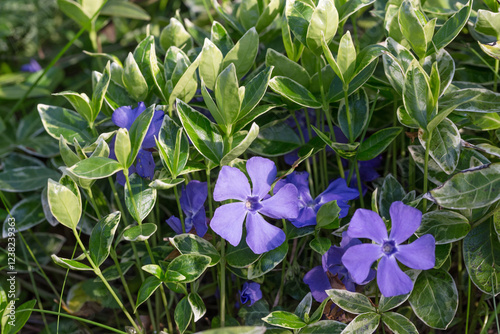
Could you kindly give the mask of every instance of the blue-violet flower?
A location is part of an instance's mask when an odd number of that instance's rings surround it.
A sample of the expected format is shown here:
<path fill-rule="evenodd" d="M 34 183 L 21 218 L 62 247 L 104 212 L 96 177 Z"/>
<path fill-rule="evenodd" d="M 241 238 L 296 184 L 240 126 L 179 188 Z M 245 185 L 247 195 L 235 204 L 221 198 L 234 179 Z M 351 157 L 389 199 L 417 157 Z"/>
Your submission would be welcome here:
<path fill-rule="evenodd" d="M 284 185 L 273 197 L 267 197 L 277 173 L 276 166 L 271 160 L 259 157 L 253 157 L 247 161 L 246 168 L 252 182 L 253 189 L 251 189 L 247 178 L 243 172 L 236 168 L 227 166 L 222 166 L 214 191 L 214 200 L 223 201 L 232 199 L 238 201 L 233 203 L 225 204 L 216 209 L 210 224 L 213 230 L 232 245 L 237 246 L 241 241 L 243 230 L 243 224 L 246 217 L 247 244 L 254 253 L 260 254 L 279 247 L 286 239 L 285 233 L 279 228 L 265 221 L 261 214 L 276 219 L 296 219 L 299 211 L 298 204 L 298 193 L 296 187 L 291 184 Z"/>
<path fill-rule="evenodd" d="M 249 306 L 252 306 L 254 303 L 262 298 L 262 292 L 260 288 L 260 284 L 251 281 L 249 282 L 245 282 L 240 293 L 240 300 L 241 304 L 246 304 L 249 300 L 250 302 Z"/>
<path fill-rule="evenodd" d="M 23 72 L 30 72 L 32 73 L 37 72 L 42 70 L 42 68 L 38 62 L 35 59 L 31 58 L 29 63 L 22 65 L 20 69 Z"/>
<path fill-rule="evenodd" d="M 432 269 L 435 264 L 435 238 L 430 234 L 424 235 L 410 244 L 401 244 L 411 237 L 421 224 L 422 213 L 417 209 L 398 201 L 391 204 L 390 213 L 392 228 L 388 237 L 386 226 L 379 215 L 372 211 L 363 209 L 358 209 L 353 216 L 347 231 L 348 235 L 353 238 L 367 238 L 372 240 L 376 243 L 355 245 L 349 248 L 342 257 L 342 262 L 349 272 L 355 282 L 359 284 L 367 279 L 371 266 L 376 260 L 381 259 L 378 265 L 377 274 L 377 283 L 382 294 L 386 297 L 390 297 L 409 293 L 413 288 L 413 283 L 409 276 L 402 271 L 397 264 L 396 259 L 409 268 L 424 270 Z"/>

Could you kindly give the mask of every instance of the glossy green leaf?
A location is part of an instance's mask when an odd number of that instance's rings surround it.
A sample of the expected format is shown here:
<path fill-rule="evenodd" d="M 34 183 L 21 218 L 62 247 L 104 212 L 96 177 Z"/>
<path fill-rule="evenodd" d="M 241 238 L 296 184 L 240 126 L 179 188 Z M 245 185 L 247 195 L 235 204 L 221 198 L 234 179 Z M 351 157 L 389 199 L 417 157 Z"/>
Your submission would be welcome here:
<path fill-rule="evenodd" d="M 123 169 L 123 167 L 115 160 L 109 158 L 101 157 L 92 157 L 81 161 L 69 168 L 67 170 L 74 175 L 80 178 L 87 179 L 99 179 L 108 177 Z"/>
<path fill-rule="evenodd" d="M 424 129 L 426 129 L 428 124 L 432 118 L 434 111 L 434 102 L 432 96 L 432 92 L 426 74 L 416 61 L 413 61 L 407 71 L 403 89 L 403 100 L 405 108 L 409 115 Z"/>
<path fill-rule="evenodd" d="M 489 220 L 472 229 L 463 242 L 463 250 L 464 262 L 468 273 L 472 281 L 481 291 L 490 295 L 494 294 L 497 295 L 500 291 L 500 273 L 497 269 L 500 264 L 500 243 L 493 224 Z"/>
<path fill-rule="evenodd" d="M 401 31 L 404 36 L 408 41 L 419 58 L 423 58 L 426 52 L 427 48 L 427 42 L 425 33 L 423 25 L 417 16 L 418 9 L 414 8 L 410 0 L 404 0 L 401 5 L 399 12 L 399 24 Z"/>
<path fill-rule="evenodd" d="M 148 182 L 139 176 L 140 175 L 134 173 L 129 177 L 131 189 L 129 189 L 127 184 L 124 191 L 125 195 L 125 202 L 128 210 L 132 217 L 140 224 L 147 217 L 154 207 L 157 195 L 157 189 L 148 187 Z"/>
<path fill-rule="evenodd" d="M 89 123 L 93 123 L 97 117 L 102 107 L 103 101 L 111 79 L 111 73 L 110 64 L 109 60 L 103 72 L 103 73 L 95 86 L 93 91 L 91 103 L 92 111 L 92 115 Z"/>
<path fill-rule="evenodd" d="M 181 299 L 175 308 L 174 315 L 174 319 L 181 334 L 185 332 L 193 316 L 193 315 L 190 304 L 187 296 Z"/>
<path fill-rule="evenodd" d="M 154 276 L 149 276 L 151 277 L 146 278 L 142 284 L 139 290 L 135 307 L 135 310 L 143 303 L 149 299 L 150 297 L 162 283 L 158 278 Z"/>
<path fill-rule="evenodd" d="M 202 299 L 199 294 L 195 293 L 191 293 L 187 296 L 190 307 L 191 305 L 191 310 L 193 314 L 193 321 L 196 322 L 201 319 L 206 312 L 206 307 Z"/>
<path fill-rule="evenodd" d="M 136 101 L 144 101 L 148 94 L 148 85 L 132 53 L 129 53 L 125 61 L 123 75 L 122 79 L 125 87 L 128 92 L 133 98 Z"/>
<path fill-rule="evenodd" d="M 132 2 L 123 1 L 119 0 L 108 0 L 102 9 L 99 15 L 107 15 L 115 17 L 120 17 L 141 20 L 150 20 L 150 16 L 143 8 Z"/>
<path fill-rule="evenodd" d="M 327 43 L 333 39 L 337 30 L 339 19 L 337 10 L 334 1 L 330 0 L 319 0 L 312 14 L 306 35 L 306 45 L 314 54 L 319 55 L 322 53 L 321 40 L 324 37 Z"/>
<path fill-rule="evenodd" d="M 274 21 L 277 15 L 281 13 L 283 8 L 282 7 L 282 2 L 279 0 L 270 0 L 268 4 L 266 5 L 257 22 L 255 26 L 258 33 L 259 32 L 260 33 Z"/>
<path fill-rule="evenodd" d="M 72 190 L 65 186 L 50 179 L 48 180 L 48 201 L 50 208 L 50 210 L 55 218 L 63 225 L 71 229 L 76 229 L 82 213 L 82 207 L 81 200 Z M 79 190 L 75 185 L 77 191 Z"/>
<path fill-rule="evenodd" d="M 331 243 L 330 239 L 323 237 L 317 237 L 310 241 L 309 245 L 311 249 L 318 253 L 318 254 L 323 255 L 330 249 L 331 245 Z"/>
<path fill-rule="evenodd" d="M 451 209 L 470 209 L 483 207 L 491 204 L 500 199 L 500 192 L 496 191 L 500 186 L 500 163 L 491 164 L 469 169 L 458 173 L 453 176 L 441 186 L 429 192 L 426 197 L 440 206 Z"/>
<path fill-rule="evenodd" d="M 405 79 L 405 74 L 410 65 L 415 58 L 411 52 L 406 48 L 391 38 L 387 38 L 387 48 L 389 52 L 382 56 L 385 74 L 391 84 L 396 91 L 401 95 L 403 94 L 403 90 Z"/>
<path fill-rule="evenodd" d="M 317 228 L 322 228 L 333 229 L 338 228 L 340 223 L 338 217 L 341 210 L 337 204 L 336 200 L 325 203 L 321 206 L 317 213 Z"/>
<path fill-rule="evenodd" d="M 418 334 L 418 331 L 414 324 L 407 318 L 399 313 L 392 312 L 382 313 L 382 320 L 385 325 L 395 334 Z"/>
<path fill-rule="evenodd" d="M 320 321 L 312 323 L 301 329 L 300 334 L 320 334 L 324 333 L 333 334 L 339 334 L 345 329 L 346 325 L 340 322 L 332 320 L 320 320 Z"/>
<path fill-rule="evenodd" d="M 149 183 L 149 187 L 157 189 L 161 189 L 163 190 L 170 189 L 184 182 L 186 180 L 183 178 L 172 179 L 170 178 L 160 178 L 162 179 L 157 179 Z"/>
<path fill-rule="evenodd" d="M 320 108 L 321 104 L 316 98 L 313 94 L 304 87 L 298 83 L 286 77 L 276 76 L 269 81 L 269 85 L 275 92 L 292 101 L 304 107 L 315 108 Z"/>
<path fill-rule="evenodd" d="M 226 68 L 229 64 L 233 63 L 236 69 L 237 77 L 242 78 L 250 69 L 254 64 L 255 60 L 258 50 L 259 40 L 259 36 L 254 26 L 253 28 L 249 29 L 234 46 L 225 56 L 221 64 L 221 68 Z"/>
<path fill-rule="evenodd" d="M 82 271 L 86 271 L 93 270 L 91 267 L 78 261 L 59 257 L 57 255 L 53 254 L 52 253 L 51 257 L 56 264 L 64 268 L 72 270 Z"/>
<path fill-rule="evenodd" d="M 305 318 L 309 319 L 309 314 L 311 309 L 312 303 L 312 294 L 308 293 L 301 301 L 297 307 L 296 308 L 294 312 L 298 317 L 304 320 Z"/>
<path fill-rule="evenodd" d="M 211 35 L 210 40 L 216 45 L 223 55 L 226 55 L 234 46 L 234 44 L 226 29 L 225 29 L 223 25 L 216 21 L 214 21 L 211 28 Z"/>
<path fill-rule="evenodd" d="M 174 247 L 182 254 L 193 254 L 204 255 L 210 257 L 210 261 L 209 266 L 213 266 L 217 264 L 220 260 L 220 256 L 218 252 L 212 244 L 206 240 L 193 234 L 181 234 L 169 239 Z M 227 254 L 229 257 L 229 252 Z"/>
<path fill-rule="evenodd" d="M 478 32 L 485 35 L 494 37 L 497 41 L 500 40 L 500 14 L 490 11 L 480 9 L 477 13 L 477 18 L 476 23 L 474 28 Z"/>
<path fill-rule="evenodd" d="M 295 329 L 299 329 L 305 327 L 307 324 L 298 316 L 292 313 L 284 311 L 274 311 L 262 319 L 267 323 L 276 326 L 284 328 Z"/>
<path fill-rule="evenodd" d="M 209 119 L 180 100 L 177 100 L 177 110 L 183 126 L 198 152 L 217 165 L 219 164 L 223 156 L 224 144 L 221 136 L 216 127 Z"/>
<path fill-rule="evenodd" d="M 178 281 L 184 283 L 189 283 L 194 281 L 199 278 L 208 267 L 212 261 L 211 257 L 204 255 L 192 253 L 188 254 L 183 254 L 175 258 L 168 266 L 166 275 L 168 280 L 169 271 L 173 271 L 179 273 L 185 277 L 185 279 Z"/>
<path fill-rule="evenodd" d="M 286 77 L 300 84 L 305 87 L 308 87 L 310 84 L 310 77 L 307 71 L 301 66 L 295 62 L 291 60 L 286 56 L 270 48 L 267 51 L 265 60 L 266 66 L 274 66 L 273 72 L 273 76 L 279 76 Z"/>
<path fill-rule="evenodd" d="M 129 226 L 124 230 L 123 235 L 124 240 L 131 241 L 143 241 L 147 240 L 156 232 L 157 228 L 156 224 L 150 223 L 146 223 L 141 225 Z"/>
<path fill-rule="evenodd" d="M 61 134 L 67 142 L 72 143 L 75 138 L 80 143 L 84 143 L 92 138 L 92 134 L 89 132 L 87 121 L 80 115 L 68 109 L 43 104 L 39 104 L 37 108 L 41 118 L 43 126 L 49 135 L 58 140 L 60 139 Z"/>
<path fill-rule="evenodd" d="M 268 272 L 275 268 L 278 264 L 282 262 L 286 255 L 288 251 L 288 243 L 284 242 L 282 245 L 270 251 L 263 254 L 257 262 L 255 262 L 248 267 L 248 279 L 252 280 L 259 277 L 264 275 Z"/>
<path fill-rule="evenodd" d="M 300 139 L 294 131 L 284 123 L 280 122 L 281 123 L 273 123 L 269 126 L 260 128 L 259 134 L 252 144 L 249 149 L 257 154 L 265 156 L 277 156 L 285 154 L 292 151 L 300 146 Z"/>
<path fill-rule="evenodd" d="M 433 45 L 435 48 L 435 50 L 439 50 L 445 47 L 455 39 L 467 23 L 472 9 L 472 1 L 469 1 L 468 5 L 463 7 L 460 11 L 457 12 L 446 21 L 436 33 L 432 39 L 433 44 L 428 52 L 434 52 Z"/>
<path fill-rule="evenodd" d="M 194 96 L 198 87 L 198 83 L 196 74 L 196 70 L 198 67 L 200 62 L 201 56 L 198 56 L 187 68 L 179 79 L 176 83 L 169 97 L 169 105 L 172 107 L 176 99 L 180 99 L 188 103 Z"/>
<path fill-rule="evenodd" d="M 409 297 L 410 293 L 403 295 L 399 295 L 391 297 L 386 297 L 382 295 L 380 299 L 378 307 L 379 311 L 383 313 L 395 308 L 399 306 L 405 302 Z"/>
<path fill-rule="evenodd" d="M 367 124 L 369 116 L 369 104 L 368 97 L 364 89 L 360 89 L 348 97 L 349 109 L 349 114 L 347 114 L 347 109 L 345 105 L 345 101 L 341 100 L 339 107 L 338 116 L 339 124 L 342 131 L 351 142 L 360 136 Z M 349 130 L 349 123 L 351 127 Z M 350 121 L 348 119 L 350 115 Z"/>
<path fill-rule="evenodd" d="M 352 15 L 359 11 L 363 8 L 368 6 L 374 3 L 377 0 L 352 0 L 344 2 L 340 8 L 338 8 L 339 14 L 339 22 L 344 22 Z"/>
<path fill-rule="evenodd" d="M 372 159 L 376 157 L 384 151 L 398 136 L 401 133 L 402 129 L 401 127 L 392 127 L 377 131 L 361 144 L 358 150 L 357 159 L 360 161 L 367 161 Z"/>
<path fill-rule="evenodd" d="M 406 193 L 403 187 L 392 174 L 388 174 L 385 178 L 381 188 L 379 188 L 379 197 L 378 206 L 380 211 L 380 215 L 389 221 L 391 219 L 389 210 L 392 203 L 396 201 L 401 201 L 405 197 Z"/>
<path fill-rule="evenodd" d="M 167 115 L 165 115 L 163 121 L 158 137 L 157 145 L 159 150 L 160 156 L 165 167 L 167 167 L 173 177 L 177 177 L 185 167 L 189 156 L 189 143 L 186 136 L 181 128 Z"/>
<path fill-rule="evenodd" d="M 137 117 L 130 128 L 129 133 L 130 141 L 132 145 L 131 148 L 131 152 L 128 158 L 128 165 L 131 166 L 136 159 L 143 142 L 151 123 L 155 110 L 155 106 L 154 104 L 150 106 Z"/>
<path fill-rule="evenodd" d="M 210 90 L 214 90 L 215 86 L 215 83 L 220 71 L 220 67 L 223 57 L 222 53 L 213 42 L 208 39 L 205 39 L 200 60 L 199 69 L 200 76 L 203 81 Z"/>
<path fill-rule="evenodd" d="M 229 244 L 226 253 L 226 259 L 228 264 L 233 267 L 238 268 L 243 268 L 248 266 L 252 264 L 259 259 L 260 255 L 254 253 L 249 247 L 246 242 L 245 237 L 242 237 L 240 243 L 235 247 Z"/>
<path fill-rule="evenodd" d="M 445 244 L 457 241 L 464 238 L 469 232 L 471 228 L 467 219 L 467 218 L 456 212 L 443 210 L 441 211 L 434 211 L 426 213 L 422 216 L 422 221 L 420 226 L 415 233 L 419 236 L 430 233 L 434 236 L 437 245 L 441 244 Z"/>
<path fill-rule="evenodd" d="M 95 226 L 92 231 L 89 242 L 89 250 L 90 256 L 95 265 L 99 267 L 106 259 L 109 255 L 114 236 L 118 227 L 119 222 L 121 217 L 121 212 L 117 211 L 102 218 Z"/>
<path fill-rule="evenodd" d="M 243 139 L 235 146 L 222 158 L 221 163 L 223 165 L 228 165 L 235 159 L 245 152 L 250 146 L 257 137 L 259 133 L 259 128 L 256 123 L 252 123 L 250 130 L 245 134 Z"/>
<path fill-rule="evenodd" d="M 8 309 L 7 307 L 3 316 L 9 318 L 9 321 L 6 322 L 2 332 L 6 334 L 15 334 L 19 332 L 25 325 L 31 316 L 32 311 L 28 309 L 34 309 L 37 301 L 35 300 L 30 300 L 20 305 L 15 307 L 14 321 L 12 322 L 10 321 L 12 318 L 8 315 Z"/>
<path fill-rule="evenodd" d="M 439 269 L 433 269 L 421 272 L 414 285 L 414 287 L 409 299 L 409 302 L 416 315 L 427 325 L 434 328 L 442 329 L 446 329 L 454 318 L 458 305 L 458 291 L 452 276 L 446 271 Z"/>
<path fill-rule="evenodd" d="M 267 90 L 268 84 L 272 73 L 274 68 L 272 67 L 267 67 L 245 85 L 245 93 L 241 103 L 241 109 L 239 114 L 238 121 L 249 114 L 259 103 Z"/>
<path fill-rule="evenodd" d="M 193 42 L 191 36 L 185 29 L 181 22 L 180 22 L 175 18 L 171 16 L 170 22 L 162 31 L 160 35 L 160 45 L 164 50 L 168 50 L 172 45 L 179 48 L 186 52 L 192 48 Z"/>
<path fill-rule="evenodd" d="M 215 86 L 215 96 L 217 103 L 217 105 L 225 125 L 230 126 L 238 120 L 240 111 L 241 103 L 239 92 L 238 78 L 237 78 L 235 65 L 231 63 L 221 72 L 217 78 Z"/>
<path fill-rule="evenodd" d="M 307 45 L 306 36 L 308 32 L 309 24 L 311 21 L 314 10 L 311 2 L 307 3 L 302 1 L 288 1 L 285 9 L 285 13 L 288 24 L 289 27 L 296 39 L 300 41 L 304 46 Z M 321 38 L 321 33 L 320 29 L 315 29 L 315 32 L 319 32 Z M 324 22 L 320 21 L 315 27 L 320 27 L 320 24 Z M 317 15 L 322 14 L 319 11 Z"/>
<path fill-rule="evenodd" d="M 58 7 L 69 17 L 76 22 L 82 27 L 86 29 L 90 29 L 90 22 L 91 22 L 90 18 L 87 14 L 82 7 L 80 3 L 72 0 L 57 0 Z"/>
<path fill-rule="evenodd" d="M 130 167 L 128 164 L 128 158 L 131 152 L 131 146 L 129 134 L 127 128 L 120 128 L 117 132 L 115 142 L 115 146 L 114 153 L 115 151 L 116 160 L 121 164 L 124 169 L 128 169 Z"/>
<path fill-rule="evenodd" d="M 92 113 L 92 108 L 90 104 L 90 101 L 88 97 L 85 93 L 79 93 L 71 91 L 65 91 L 61 92 L 52 94 L 58 96 L 63 96 L 73 107 L 77 112 L 89 122 L 91 122 L 93 111 Z"/>
<path fill-rule="evenodd" d="M 431 156 L 436 162 L 447 174 L 452 174 L 458 164 L 461 150 L 461 137 L 457 127 L 453 122 L 448 119 L 444 119 L 432 132 L 432 136 L 430 142 L 428 140 L 429 135 L 427 131 L 419 132 L 419 139 L 424 149 L 429 144 L 429 152 Z"/>
<path fill-rule="evenodd" d="M 57 179 L 61 176 L 57 171 L 45 167 L 35 166 L 30 166 L 28 167 L 20 167 L 4 171 L 0 175 L 0 190 L 8 192 L 24 192 L 36 190 L 44 187 L 47 183 L 47 179 L 52 178 Z"/>
<path fill-rule="evenodd" d="M 342 73 L 342 77 L 347 85 L 349 83 L 354 73 L 356 65 L 356 50 L 349 31 L 347 31 L 341 38 L 338 51 L 337 62 L 339 68 Z"/>
<path fill-rule="evenodd" d="M 361 314 L 349 323 L 349 324 L 342 332 L 342 334 L 355 334 L 359 333 L 370 334 L 374 332 L 378 328 L 381 316 L 382 315 L 372 312 Z"/>
<path fill-rule="evenodd" d="M 10 210 L 10 214 L 5 219 L 3 223 L 2 233 L 2 237 L 6 239 L 9 235 L 9 232 L 19 232 L 27 230 L 41 223 L 46 219 L 40 198 L 39 196 L 33 196 L 21 200 L 14 205 Z M 15 222 L 11 221 L 12 217 L 15 217 Z"/>
<path fill-rule="evenodd" d="M 350 313 L 359 314 L 368 312 L 372 312 L 376 310 L 372 304 L 369 298 L 360 293 L 352 292 L 345 290 L 336 289 L 332 289 L 326 291 L 326 292 L 332 301 L 341 308 Z"/>
<path fill-rule="evenodd" d="M 150 264 L 148 265 L 143 265 L 141 269 L 151 274 L 162 281 L 164 274 L 162 268 L 158 265 L 154 264 Z"/>

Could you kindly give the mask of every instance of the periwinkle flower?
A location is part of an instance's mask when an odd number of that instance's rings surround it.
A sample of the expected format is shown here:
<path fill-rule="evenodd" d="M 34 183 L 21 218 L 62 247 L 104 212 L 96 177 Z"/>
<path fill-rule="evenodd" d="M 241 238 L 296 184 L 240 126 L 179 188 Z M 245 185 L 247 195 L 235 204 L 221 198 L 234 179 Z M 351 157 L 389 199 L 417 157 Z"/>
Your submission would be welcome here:
<path fill-rule="evenodd" d="M 25 64 L 22 65 L 20 69 L 23 72 L 29 72 L 34 73 L 42 70 L 42 68 L 38 62 L 35 59 L 31 58 L 29 63 Z"/>
<path fill-rule="evenodd" d="M 348 237 L 347 232 L 343 232 L 340 246 L 332 246 L 322 257 L 322 265 L 315 267 L 305 274 L 303 280 L 309 287 L 316 301 L 321 302 L 328 297 L 326 290 L 333 289 L 327 274 L 336 275 L 342 282 L 348 291 L 355 292 L 356 285 L 346 267 L 343 265 L 341 260 L 346 250 L 353 246 L 361 244 L 360 240 Z M 366 284 L 375 277 L 375 271 L 371 269 L 367 278 L 360 285 Z"/>
<path fill-rule="evenodd" d="M 215 232 L 235 247 L 240 243 L 243 231 L 243 224 L 246 217 L 247 244 L 254 253 L 260 254 L 279 247 L 286 239 L 285 233 L 279 228 L 267 222 L 260 214 L 276 219 L 296 219 L 299 211 L 298 204 L 298 193 L 296 187 L 291 184 L 284 185 L 272 198 L 267 195 L 277 174 L 276 166 L 271 160 L 259 157 L 253 157 L 247 161 L 246 168 L 252 182 L 252 190 L 245 174 L 235 167 L 222 166 L 214 191 L 214 201 L 238 200 L 236 202 L 225 204 L 216 209 L 210 225 Z"/>
<path fill-rule="evenodd" d="M 207 198 L 208 193 L 207 184 L 206 182 L 201 182 L 196 180 L 192 180 L 188 184 L 182 191 L 180 201 L 181 208 L 185 215 L 184 223 L 185 225 L 185 231 L 188 232 L 194 227 L 197 233 L 201 237 L 203 237 L 207 231 L 206 214 L 204 204 Z M 165 221 L 175 232 L 179 234 L 183 233 L 182 226 L 180 219 L 174 216 Z"/>
<path fill-rule="evenodd" d="M 348 201 L 356 198 L 360 195 L 357 190 L 347 187 L 346 181 L 341 178 L 337 179 L 330 183 L 326 190 L 316 197 L 316 199 L 313 199 L 310 193 L 307 172 L 293 172 L 284 179 L 278 181 L 274 189 L 276 191 L 277 191 L 287 184 L 294 184 L 298 190 L 299 208 L 299 214 L 297 218 L 290 220 L 295 227 L 302 227 L 316 224 L 316 215 L 321 206 L 326 203 L 337 199 L 337 204 L 341 209 L 339 216 L 341 218 L 345 217 L 348 213 L 350 207 Z"/>
<path fill-rule="evenodd" d="M 262 292 L 260 288 L 260 284 L 250 281 L 249 282 L 245 282 L 240 293 L 240 300 L 241 304 L 246 304 L 249 300 L 250 302 L 249 306 L 252 306 L 254 303 L 262 298 Z"/>
<path fill-rule="evenodd" d="M 372 240 L 376 243 L 355 245 L 349 248 L 342 257 L 342 262 L 347 269 L 356 283 L 364 281 L 368 277 L 371 266 L 376 260 L 381 259 L 378 265 L 377 274 L 377 283 L 382 294 L 386 297 L 390 297 L 409 293 L 413 288 L 413 283 L 409 276 L 402 271 L 397 264 L 396 259 L 406 266 L 413 269 L 426 270 L 433 268 L 435 264 L 435 238 L 430 234 L 426 234 L 409 244 L 401 244 L 411 237 L 421 224 L 422 213 L 418 210 L 401 202 L 392 202 L 390 209 L 390 214 L 392 226 L 389 237 L 383 219 L 373 211 L 362 209 L 358 209 L 353 216 L 347 231 L 348 235 L 353 238 L 367 238 Z"/>
<path fill-rule="evenodd" d="M 136 164 L 131 166 L 129 169 L 129 174 L 136 173 L 144 178 L 153 179 L 155 164 L 151 150 L 156 147 L 155 136 L 157 137 L 163 121 L 164 113 L 162 110 L 156 110 L 154 114 L 136 159 Z M 133 109 L 132 106 L 123 106 L 118 108 L 113 112 L 112 119 L 113 123 L 118 126 L 130 130 L 132 125 L 139 115 L 143 113 L 146 109 L 144 102 L 139 102 L 137 107 Z M 114 138 L 110 144 L 110 158 L 117 159 L 114 150 L 115 141 Z M 117 172 L 117 180 L 121 185 L 125 185 L 125 178 L 122 172 Z"/>

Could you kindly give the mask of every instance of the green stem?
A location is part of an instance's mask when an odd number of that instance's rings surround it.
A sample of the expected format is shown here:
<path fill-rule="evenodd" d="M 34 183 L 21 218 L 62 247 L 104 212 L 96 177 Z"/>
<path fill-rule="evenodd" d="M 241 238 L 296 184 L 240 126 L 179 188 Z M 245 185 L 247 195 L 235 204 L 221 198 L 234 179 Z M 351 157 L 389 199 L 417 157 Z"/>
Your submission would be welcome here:
<path fill-rule="evenodd" d="M 207 13 L 208 16 L 211 23 L 212 25 L 214 21 L 213 17 L 210 12 L 210 8 L 207 2 L 207 0 L 203 0 L 203 4 Z"/>
<path fill-rule="evenodd" d="M 498 86 L 498 76 L 500 61 L 499 59 L 496 59 L 495 62 L 495 70 L 494 75 L 495 73 L 494 82 L 493 91 L 495 91 L 496 93 Z"/>
<path fill-rule="evenodd" d="M 360 175 L 359 173 L 359 169 L 358 164 L 356 160 L 354 160 L 354 166 L 356 170 L 357 179 L 357 183 L 358 187 L 359 195 L 360 200 L 361 208 L 364 208 L 364 201 L 362 188 Z"/>
<path fill-rule="evenodd" d="M 136 213 L 140 212 L 138 211 L 134 196 L 133 195 L 132 189 L 131 186 L 129 179 L 128 170 L 124 168 L 123 172 L 126 180 L 126 184 L 128 191 L 130 195 L 131 202 L 132 202 L 135 213 Z M 141 225 L 142 223 L 141 221 L 137 221 L 138 225 Z"/>
<path fill-rule="evenodd" d="M 392 171 L 393 175 L 397 180 L 397 143 L 396 138 L 395 138 L 392 143 Z M 393 126 L 396 127 L 398 122 L 397 117 L 397 107 L 396 99 L 393 104 Z"/>
<path fill-rule="evenodd" d="M 348 87 L 347 83 L 344 87 L 344 98 L 345 102 L 344 102 L 346 110 L 348 126 L 349 143 L 352 143 L 354 140 L 352 132 L 352 127 L 350 110 L 349 106 L 348 95 Z"/>
<path fill-rule="evenodd" d="M 189 232 L 190 231 L 186 231 L 185 224 L 183 216 L 182 208 L 181 208 L 179 195 L 178 193 L 177 186 L 174 187 L 174 192 L 178 210 L 178 212 L 181 223 L 183 233 Z"/>
<path fill-rule="evenodd" d="M 469 320 L 471 301 L 471 280 L 469 275 L 468 280 L 468 293 L 467 302 L 466 319 L 465 330 L 465 334 L 468 334 L 469 326 Z"/>
<path fill-rule="evenodd" d="M 424 162 L 424 171 L 423 190 L 423 194 L 427 194 L 428 184 L 428 165 L 430 149 L 430 145 L 432 138 L 432 130 L 428 132 L 428 137 L 426 141 L 426 146 Z M 423 212 L 425 213 L 427 210 L 427 200 L 423 198 Z"/>
<path fill-rule="evenodd" d="M 141 333 L 141 331 L 116 294 L 106 279 L 102 274 L 101 270 L 95 265 L 93 261 L 89 255 L 78 234 L 76 229 L 74 227 L 73 232 L 76 239 L 85 256 L 93 269 L 94 273 L 99 277 L 124 313 L 134 328 L 138 332 L 136 333 Z"/>
<path fill-rule="evenodd" d="M 93 191 L 92 193 L 91 187 L 87 188 L 86 189 L 86 190 L 88 194 L 90 200 L 96 214 L 98 219 L 100 220 L 102 216 L 101 215 L 97 205 L 93 196 Z"/>
<path fill-rule="evenodd" d="M 226 295 L 225 268 L 226 264 L 225 253 L 225 241 L 222 237 L 221 240 L 221 247 L 220 270 L 220 319 L 221 327 L 225 327 L 225 301 Z"/>

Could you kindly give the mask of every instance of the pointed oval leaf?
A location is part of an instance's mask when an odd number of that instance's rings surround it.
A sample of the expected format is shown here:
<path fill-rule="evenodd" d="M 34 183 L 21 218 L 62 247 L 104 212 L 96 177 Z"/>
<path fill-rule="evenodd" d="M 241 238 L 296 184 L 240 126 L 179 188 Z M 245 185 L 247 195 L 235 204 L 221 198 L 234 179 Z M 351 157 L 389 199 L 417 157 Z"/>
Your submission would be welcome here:
<path fill-rule="evenodd" d="M 395 334 L 418 334 L 418 331 L 414 324 L 407 318 L 399 313 L 392 312 L 382 313 L 382 320 L 385 325 Z"/>
<path fill-rule="evenodd" d="M 149 276 L 151 277 L 146 278 L 142 284 L 139 290 L 137 299 L 135 307 L 135 310 L 143 303 L 149 299 L 150 297 L 162 283 L 158 278 L 154 276 Z"/>
<path fill-rule="evenodd" d="M 332 289 L 326 291 L 332 301 L 336 304 L 341 308 L 351 313 L 358 314 L 376 311 L 375 307 L 371 303 L 370 299 L 362 294 L 345 290 L 336 289 Z"/>
<path fill-rule="evenodd" d="M 124 230 L 123 235 L 123 239 L 129 241 L 144 241 L 148 239 L 156 232 L 157 228 L 156 224 L 150 223 L 146 223 L 141 225 L 129 226 Z"/>
<path fill-rule="evenodd" d="M 381 316 L 380 314 L 369 312 L 370 313 L 365 313 L 357 316 L 354 320 L 352 320 L 349 324 L 342 332 L 342 334 L 355 334 L 359 333 L 370 334 L 374 332 L 378 328 Z"/>
<path fill-rule="evenodd" d="M 298 83 L 286 77 L 276 76 L 269 81 L 269 86 L 277 93 L 297 104 L 302 106 L 316 109 L 321 107 L 321 104 L 316 98 L 313 94 L 304 87 Z"/>
<path fill-rule="evenodd" d="M 147 182 L 137 174 L 133 173 L 130 177 L 130 184 L 131 188 L 129 189 L 127 184 L 125 187 L 125 202 L 129 212 L 134 219 L 140 224 L 149 214 L 152 210 L 156 202 L 157 190 L 148 186 L 148 182 Z"/>
<path fill-rule="evenodd" d="M 37 108 L 41 118 L 43 126 L 49 135 L 58 140 L 60 139 L 61 134 L 67 142 L 72 143 L 75 139 L 80 143 L 84 143 L 91 140 L 92 136 L 89 130 L 87 121 L 80 115 L 68 109 L 43 104 L 39 104 Z"/>
<path fill-rule="evenodd" d="M 217 264 L 220 260 L 220 256 L 218 252 L 212 244 L 206 240 L 196 235 L 192 234 L 181 234 L 169 239 L 170 241 L 177 250 L 182 254 L 198 254 L 202 255 L 209 256 L 211 260 L 209 266 L 213 266 Z"/>
<path fill-rule="evenodd" d="M 315 54 L 319 56 L 322 52 L 321 40 L 323 35 L 326 42 L 329 43 L 335 35 L 338 25 L 339 19 L 337 10 L 333 1 L 331 0 L 319 0 L 317 5 L 313 12 L 309 21 L 309 24 L 306 35 L 306 46 Z"/>
<path fill-rule="evenodd" d="M 231 63 L 235 64 L 236 71 L 238 78 L 242 78 L 254 64 L 256 56 L 258 51 L 259 41 L 259 36 L 254 26 L 253 28 L 249 29 L 235 45 L 225 56 L 221 65 L 221 68 L 225 68 Z"/>
<path fill-rule="evenodd" d="M 178 282 L 187 283 L 192 282 L 199 278 L 203 273 L 207 269 L 211 262 L 211 258 L 208 256 L 199 254 L 195 254 L 184 254 L 177 257 L 168 265 L 167 272 L 167 277 L 169 271 L 174 271 L 186 277 L 186 278 Z"/>
<path fill-rule="evenodd" d="M 80 178 L 87 179 L 99 179 L 108 177 L 123 169 L 123 167 L 115 160 L 109 158 L 101 157 L 92 157 L 81 161 L 69 168 L 67 170 L 74 175 Z"/>
<path fill-rule="evenodd" d="M 67 187 L 50 179 L 48 180 L 48 202 L 53 216 L 63 225 L 71 229 L 76 229 L 81 216 L 82 209 L 81 202 L 77 196 Z"/>
<path fill-rule="evenodd" d="M 295 314 L 289 312 L 283 311 L 275 311 L 261 319 L 265 322 L 274 326 L 291 329 L 299 329 L 305 327 L 307 324 L 300 317 Z"/>
<path fill-rule="evenodd" d="M 89 242 L 89 251 L 90 255 L 95 265 L 99 267 L 106 259 L 109 254 L 113 240 L 115 234 L 121 217 L 121 212 L 117 211 L 110 214 L 100 220 L 95 226 L 92 231 Z"/>
<path fill-rule="evenodd" d="M 467 219 L 467 218 L 456 212 L 443 210 L 441 211 L 434 211 L 426 213 L 422 216 L 422 221 L 420 226 L 416 232 L 415 232 L 418 237 L 429 233 L 433 235 L 437 245 L 451 243 L 462 239 L 467 236 L 471 228 Z"/>

